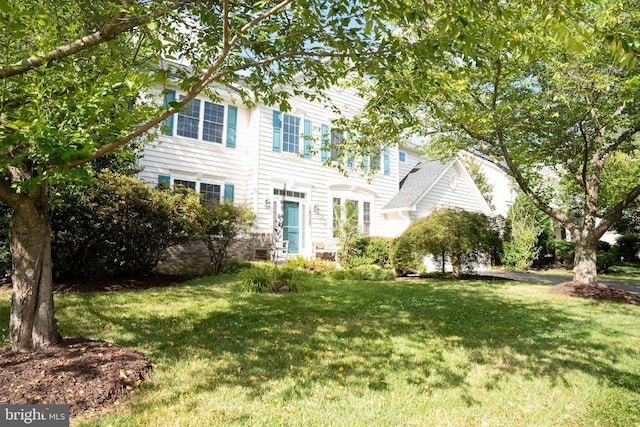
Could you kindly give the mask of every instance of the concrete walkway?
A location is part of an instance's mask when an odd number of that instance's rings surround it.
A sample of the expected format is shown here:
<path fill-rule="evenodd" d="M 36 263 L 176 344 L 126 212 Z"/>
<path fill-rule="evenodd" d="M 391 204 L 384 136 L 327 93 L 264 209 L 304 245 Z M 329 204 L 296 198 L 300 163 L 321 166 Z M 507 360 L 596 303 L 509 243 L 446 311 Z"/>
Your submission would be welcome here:
<path fill-rule="evenodd" d="M 499 271 L 485 271 L 477 273 L 480 275 L 498 277 L 505 279 L 535 283 L 540 283 L 553 285 L 565 282 L 570 281 L 572 277 L 546 274 L 528 273 L 505 272 Z M 640 294 L 640 284 L 630 282 L 607 280 L 600 280 L 600 282 L 616 288 L 622 289 L 634 293 Z"/>

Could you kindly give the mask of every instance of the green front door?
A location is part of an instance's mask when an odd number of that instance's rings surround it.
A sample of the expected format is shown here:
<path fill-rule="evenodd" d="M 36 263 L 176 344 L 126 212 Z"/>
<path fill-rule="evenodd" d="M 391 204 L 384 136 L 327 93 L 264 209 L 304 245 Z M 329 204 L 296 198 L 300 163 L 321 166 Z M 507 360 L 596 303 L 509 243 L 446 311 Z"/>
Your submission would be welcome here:
<path fill-rule="evenodd" d="M 284 210 L 284 218 L 283 239 L 289 241 L 289 253 L 297 254 L 300 250 L 300 204 L 296 202 L 285 201 Z"/>

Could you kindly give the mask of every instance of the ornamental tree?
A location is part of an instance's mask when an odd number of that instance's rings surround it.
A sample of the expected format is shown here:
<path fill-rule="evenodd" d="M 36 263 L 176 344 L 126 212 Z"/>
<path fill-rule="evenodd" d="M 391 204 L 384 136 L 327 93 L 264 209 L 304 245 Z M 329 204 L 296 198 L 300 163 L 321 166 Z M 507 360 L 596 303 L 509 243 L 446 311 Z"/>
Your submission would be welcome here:
<path fill-rule="evenodd" d="M 459 277 L 464 266 L 473 267 L 484 255 L 487 259 L 500 245 L 500 239 L 498 227 L 494 220 L 481 213 L 466 211 L 460 208 L 441 208 L 433 211 L 427 216 L 414 221 L 394 243 L 392 254 L 393 263 L 398 273 L 403 274 L 410 268 L 417 268 L 427 254 L 431 254 L 435 259 L 441 263 L 443 274 L 447 260 L 451 263 L 453 277 Z"/>
<path fill-rule="evenodd" d="M 0 200 L 13 210 L 11 229 L 11 250 L 13 259 L 10 339 L 13 350 L 29 351 L 57 344 L 58 337 L 54 314 L 51 267 L 49 205 L 48 191 L 51 185 L 90 177 L 89 163 L 154 130 L 166 119 L 203 91 L 215 98 L 215 84 L 233 84 L 241 82 L 242 102 L 278 103 L 286 111 L 288 97 L 294 94 L 316 96 L 344 75 L 351 65 L 346 59 L 361 57 L 377 48 L 374 43 L 385 29 L 376 20 L 378 10 L 365 1 L 281 0 L 232 2 L 228 0 L 116 0 L 104 1 L 74 0 L 64 2 L 0 0 L 0 44 L 2 51 L 0 66 Z M 166 106 L 140 95 L 153 84 L 163 85 L 170 78 L 186 92 L 185 97 Z M 165 70 L 161 58 L 178 60 L 185 67 L 179 69 Z"/>
<path fill-rule="evenodd" d="M 431 152 L 438 156 L 449 156 L 461 150 L 481 153 L 492 158 L 511 176 L 534 205 L 568 229 L 576 243 L 574 280 L 584 284 L 597 283 L 596 246 L 598 240 L 640 194 L 640 177 L 636 174 L 619 181 L 619 186 L 601 198 L 606 170 L 622 156 L 625 161 L 638 162 L 633 154 L 640 146 L 640 75 L 636 60 L 639 45 L 640 13 L 635 2 L 624 0 L 531 2 L 524 4 L 510 2 L 483 2 L 473 9 L 443 8 L 441 18 L 435 19 L 417 12 L 413 19 L 398 20 L 395 43 L 402 47 L 385 68 L 372 71 L 372 84 L 367 88 L 370 99 L 368 111 L 356 121 L 362 133 L 382 135 L 388 140 L 397 140 L 413 132 L 429 137 Z"/>

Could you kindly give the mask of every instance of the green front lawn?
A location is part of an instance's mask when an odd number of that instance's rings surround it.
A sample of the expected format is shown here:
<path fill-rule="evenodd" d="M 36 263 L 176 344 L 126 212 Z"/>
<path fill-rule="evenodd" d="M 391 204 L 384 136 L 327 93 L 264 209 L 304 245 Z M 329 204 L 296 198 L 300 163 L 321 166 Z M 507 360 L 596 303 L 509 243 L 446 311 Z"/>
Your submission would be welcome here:
<path fill-rule="evenodd" d="M 606 274 L 602 274 L 598 275 L 599 278 L 611 280 L 615 280 L 640 283 L 640 263 L 637 262 L 633 263 L 628 262 L 621 265 L 615 265 L 609 268 L 609 272 Z"/>
<path fill-rule="evenodd" d="M 628 262 L 620 265 L 615 265 L 609 268 L 609 270 L 606 274 L 602 273 L 598 273 L 598 279 L 603 280 L 620 281 L 640 284 L 640 263 L 636 262 L 632 263 Z M 543 270 L 535 272 L 538 274 L 545 275 L 565 276 L 569 281 L 573 276 L 572 270 Z"/>
<path fill-rule="evenodd" d="M 151 379 L 110 414 L 73 421 L 72 425 L 105 426 L 208 426 L 215 425 L 270 426 L 443 426 L 543 426 L 640 425 L 640 307 L 567 298 L 548 293 L 548 287 L 514 282 L 457 281 L 335 282 L 317 278 L 310 279 L 305 293 L 268 295 L 242 293 L 231 275 L 198 279 L 179 287 L 130 292 L 56 295 L 57 313 L 63 334 L 102 339 L 137 348 L 152 358 L 155 366 Z M 7 293 L 0 299 L 0 340 L 6 346 L 9 299 Z"/>

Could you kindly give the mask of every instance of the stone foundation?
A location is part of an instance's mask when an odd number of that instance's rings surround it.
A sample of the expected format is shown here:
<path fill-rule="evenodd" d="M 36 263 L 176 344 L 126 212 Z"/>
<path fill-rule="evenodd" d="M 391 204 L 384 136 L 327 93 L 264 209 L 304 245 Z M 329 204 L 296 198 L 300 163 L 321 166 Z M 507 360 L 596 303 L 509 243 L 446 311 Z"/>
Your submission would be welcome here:
<path fill-rule="evenodd" d="M 175 245 L 167 249 L 157 266 L 156 270 L 161 273 L 202 273 L 210 270 L 210 262 L 208 249 L 204 243 L 200 240 L 195 240 L 181 245 Z M 254 257 L 254 238 L 244 238 L 236 241 L 230 247 L 227 259 L 241 261 L 252 260 Z"/>

